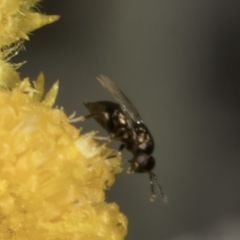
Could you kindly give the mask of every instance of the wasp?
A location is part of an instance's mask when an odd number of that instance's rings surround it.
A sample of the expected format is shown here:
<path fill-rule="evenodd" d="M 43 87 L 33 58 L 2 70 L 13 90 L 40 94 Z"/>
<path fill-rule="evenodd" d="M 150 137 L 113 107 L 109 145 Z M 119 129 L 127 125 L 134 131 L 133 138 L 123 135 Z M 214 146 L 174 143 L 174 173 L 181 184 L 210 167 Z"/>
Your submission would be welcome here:
<path fill-rule="evenodd" d="M 133 154 L 133 158 L 129 160 L 130 164 L 130 171 L 134 173 L 148 173 L 150 178 L 150 184 L 152 199 L 156 196 L 155 189 L 155 184 L 157 185 L 164 200 L 166 200 L 165 194 L 161 186 L 158 182 L 156 174 L 152 171 L 155 165 L 155 160 L 152 154 L 154 150 L 154 141 L 152 136 L 146 125 L 145 125 L 136 108 L 123 92 L 119 89 L 115 83 L 105 76 L 101 76 L 97 78 L 101 85 L 108 90 L 113 97 L 117 102 L 117 103 L 109 101 L 85 102 L 84 104 L 91 114 L 84 116 L 82 120 L 93 118 L 108 132 L 110 139 L 119 141 L 122 143 L 119 148 L 120 153 L 125 148 Z"/>

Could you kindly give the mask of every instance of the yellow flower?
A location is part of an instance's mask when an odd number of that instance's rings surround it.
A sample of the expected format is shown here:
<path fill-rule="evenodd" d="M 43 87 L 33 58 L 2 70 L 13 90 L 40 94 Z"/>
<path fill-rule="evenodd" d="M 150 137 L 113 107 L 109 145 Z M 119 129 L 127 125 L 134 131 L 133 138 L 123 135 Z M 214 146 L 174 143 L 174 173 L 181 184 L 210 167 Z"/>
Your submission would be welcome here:
<path fill-rule="evenodd" d="M 94 132 L 84 134 L 69 123 L 69 119 L 60 108 L 51 108 L 55 101 L 58 89 L 58 82 L 54 84 L 50 91 L 43 98 L 44 88 L 44 75 L 41 73 L 32 85 L 28 79 L 21 80 L 14 67 L 7 60 L 19 50 L 20 43 L 15 41 L 22 38 L 27 39 L 25 34 L 37 27 L 57 19 L 57 17 L 42 15 L 33 11 L 33 4 L 37 2 L 33 0 L 0 0 L 0 24 L 6 28 L 0 28 L 0 42 L 2 50 L 0 60 L 0 84 L 4 87 L 0 87 L 0 220 L 0 239 L 33 240 L 65 240 L 124 239 L 127 231 L 127 218 L 120 212 L 117 203 L 105 203 L 105 190 L 114 183 L 114 175 L 120 171 L 121 160 L 119 156 L 111 159 L 105 158 L 113 152 L 103 144 L 94 141 Z M 33 24 L 33 19 L 37 17 L 40 24 Z"/>
<path fill-rule="evenodd" d="M 57 20 L 60 16 L 53 15 L 47 16 L 35 11 L 36 5 L 40 0 L 1 0 L 0 3 L 0 37 L 1 35 L 0 42 L 0 47 L 5 45 L 9 45 L 15 42 L 20 39 L 29 40 L 28 33 L 46 24 L 52 23 Z"/>

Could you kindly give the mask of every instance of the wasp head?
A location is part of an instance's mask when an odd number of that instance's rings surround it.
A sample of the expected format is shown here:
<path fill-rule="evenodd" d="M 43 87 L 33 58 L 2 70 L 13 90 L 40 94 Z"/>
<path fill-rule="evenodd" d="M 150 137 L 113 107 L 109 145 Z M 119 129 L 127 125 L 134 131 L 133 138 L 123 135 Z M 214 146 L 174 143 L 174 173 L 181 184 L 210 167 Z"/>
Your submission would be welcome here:
<path fill-rule="evenodd" d="M 154 168 L 155 164 L 155 159 L 150 155 L 143 152 L 139 152 L 135 154 L 132 160 L 130 160 L 131 164 L 131 171 L 136 173 L 140 173 L 149 172 Z"/>

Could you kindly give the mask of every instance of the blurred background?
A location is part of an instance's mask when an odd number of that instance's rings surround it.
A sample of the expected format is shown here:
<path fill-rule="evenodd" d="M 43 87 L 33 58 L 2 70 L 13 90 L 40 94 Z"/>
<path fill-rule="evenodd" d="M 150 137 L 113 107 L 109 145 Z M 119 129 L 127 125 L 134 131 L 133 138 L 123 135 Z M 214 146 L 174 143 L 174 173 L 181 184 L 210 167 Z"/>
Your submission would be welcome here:
<path fill-rule="evenodd" d="M 136 174 L 128 175 L 126 171 L 117 176 L 115 185 L 107 193 L 107 202 L 118 202 L 122 212 L 129 217 L 129 232 L 126 240 L 160 239 L 165 240 L 240 240 L 240 234 L 240 146 L 240 2 L 224 0 L 201 1 L 131 0 L 91 0 L 63 1 L 46 0 L 41 3 L 41 11 L 50 14 L 58 14 L 62 16 L 58 22 L 35 31 L 30 37 L 31 41 L 25 44 L 26 50 L 13 59 L 14 62 L 28 61 L 20 70 L 21 76 L 34 78 L 43 70 L 47 81 L 47 90 L 59 78 L 60 90 L 56 104 L 63 107 L 69 116 L 75 110 L 79 116 L 87 113 L 82 101 L 113 100 L 96 80 L 96 76 L 103 74 L 107 75 L 122 89 L 135 105 L 155 138 L 155 150 L 154 155 L 157 161 L 155 171 L 169 199 L 168 203 L 163 203 L 160 194 L 154 203 L 150 202 L 149 178 L 147 174 Z M 84 131 L 99 130 L 102 136 L 107 134 L 92 120 L 75 125 L 79 127 L 84 126 Z M 125 151 L 122 156 L 127 160 L 132 156 Z M 126 160 L 123 167 L 127 170 L 128 165 Z M 113 147 L 119 147 L 117 142 Z"/>

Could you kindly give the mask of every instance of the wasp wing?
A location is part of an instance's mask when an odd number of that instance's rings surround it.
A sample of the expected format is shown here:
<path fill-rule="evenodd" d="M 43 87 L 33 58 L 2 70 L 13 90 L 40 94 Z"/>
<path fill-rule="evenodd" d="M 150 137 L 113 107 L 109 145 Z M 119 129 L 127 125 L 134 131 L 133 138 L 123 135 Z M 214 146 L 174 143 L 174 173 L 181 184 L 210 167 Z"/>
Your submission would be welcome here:
<path fill-rule="evenodd" d="M 111 81 L 108 77 L 101 75 L 101 76 L 97 78 L 101 85 L 109 91 L 113 97 L 117 100 L 126 116 L 128 120 L 130 127 L 133 128 L 133 123 L 141 123 L 142 121 L 142 120 L 136 108 L 135 107 L 123 92 L 117 87 L 115 83 Z"/>

